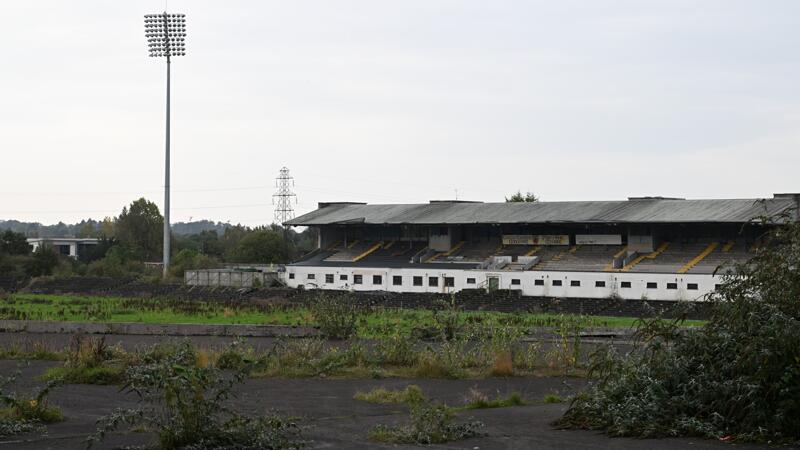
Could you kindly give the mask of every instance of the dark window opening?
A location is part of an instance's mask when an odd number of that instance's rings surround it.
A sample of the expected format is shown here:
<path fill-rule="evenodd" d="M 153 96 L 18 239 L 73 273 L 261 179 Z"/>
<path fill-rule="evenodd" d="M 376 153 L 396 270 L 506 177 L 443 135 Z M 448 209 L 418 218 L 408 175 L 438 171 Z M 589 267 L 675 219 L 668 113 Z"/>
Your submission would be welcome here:
<path fill-rule="evenodd" d="M 326 274 L 325 277 L 325 283 L 333 283 L 334 281 L 334 275 L 332 274 Z"/>
<path fill-rule="evenodd" d="M 670 290 L 676 290 L 678 288 L 677 283 L 667 283 L 667 289 Z"/>
<path fill-rule="evenodd" d="M 402 285 L 402 276 L 393 276 L 393 285 L 398 286 Z"/>
<path fill-rule="evenodd" d="M 688 283 L 687 285 L 687 289 L 690 290 L 698 290 L 698 284 L 696 283 Z"/>
<path fill-rule="evenodd" d="M 595 287 L 606 287 L 606 282 L 604 281 L 596 281 L 595 283 Z"/>
<path fill-rule="evenodd" d="M 580 280 L 571 280 L 570 282 L 570 286 L 573 287 L 580 287 L 581 285 L 581 284 Z"/>
<path fill-rule="evenodd" d="M 363 280 L 363 276 L 361 275 L 354 275 L 353 278 L 353 284 L 362 284 Z"/>
<path fill-rule="evenodd" d="M 552 283 L 553 286 L 562 286 L 562 281 L 560 280 L 553 280 Z"/>
<path fill-rule="evenodd" d="M 307 274 L 307 279 L 311 280 L 315 279 L 315 274 Z"/>
<path fill-rule="evenodd" d="M 520 279 L 512 279 L 511 281 L 511 285 L 520 285 L 521 283 Z"/>
<path fill-rule="evenodd" d="M 340 275 L 339 278 L 342 281 L 347 281 L 348 279 L 348 275 Z"/>
<path fill-rule="evenodd" d="M 544 280 L 542 279 L 538 279 L 534 280 L 534 285 L 537 286 L 543 286 L 544 284 Z"/>
<path fill-rule="evenodd" d="M 631 288 L 631 282 L 627 281 L 623 281 L 622 283 L 621 281 L 621 288 Z"/>
<path fill-rule="evenodd" d="M 429 277 L 429 287 L 437 287 L 438 285 L 438 277 Z"/>
<path fill-rule="evenodd" d="M 647 282 L 646 287 L 648 289 L 657 289 L 658 287 L 657 283 L 655 282 Z"/>
<path fill-rule="evenodd" d="M 372 284 L 374 285 L 378 285 L 382 284 L 382 276 L 380 275 L 373 275 L 372 280 Z"/>
<path fill-rule="evenodd" d="M 474 278 L 467 278 L 466 283 L 469 284 L 474 284 L 476 283 L 476 279 Z"/>
<path fill-rule="evenodd" d="M 454 277 L 444 277 L 444 286 L 447 287 L 454 287 L 455 285 L 454 281 Z"/>
<path fill-rule="evenodd" d="M 422 286 L 423 284 L 423 277 L 421 276 L 414 276 L 413 279 L 413 285 L 416 286 Z"/>

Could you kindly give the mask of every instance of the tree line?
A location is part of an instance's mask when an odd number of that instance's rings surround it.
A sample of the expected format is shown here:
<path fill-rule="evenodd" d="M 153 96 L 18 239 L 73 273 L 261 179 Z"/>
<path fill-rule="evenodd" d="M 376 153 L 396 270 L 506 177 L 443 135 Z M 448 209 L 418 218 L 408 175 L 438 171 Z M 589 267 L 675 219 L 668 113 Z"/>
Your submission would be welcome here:
<path fill-rule="evenodd" d="M 85 220 L 73 236 L 98 238 L 98 245 L 86 247 L 76 260 L 59 255 L 54 249 L 43 246 L 32 252 L 24 233 L 8 229 L 0 234 L 0 274 L 18 278 L 51 275 L 65 276 L 76 275 L 119 277 L 149 275 L 145 262 L 161 262 L 163 242 L 163 218 L 157 205 L 141 197 L 122 209 L 118 216 L 101 221 Z M 287 263 L 316 247 L 316 230 L 306 229 L 301 233 L 274 224 L 252 228 L 241 225 L 227 225 L 221 233 L 214 229 L 184 235 L 172 233 L 170 276 L 181 278 L 185 270 L 191 269 L 220 267 L 225 263 L 270 264 Z"/>

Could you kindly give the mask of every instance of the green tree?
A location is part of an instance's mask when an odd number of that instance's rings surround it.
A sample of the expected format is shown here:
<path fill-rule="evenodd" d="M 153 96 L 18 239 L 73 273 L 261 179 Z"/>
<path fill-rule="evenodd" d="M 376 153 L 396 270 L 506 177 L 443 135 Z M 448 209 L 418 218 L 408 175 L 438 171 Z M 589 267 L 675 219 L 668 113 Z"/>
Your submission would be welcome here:
<path fill-rule="evenodd" d="M 522 193 L 519 190 L 510 197 L 506 197 L 505 200 L 507 202 L 538 202 L 539 198 L 534 193 L 530 192 Z"/>
<path fill-rule="evenodd" d="M 170 268 L 170 274 L 175 277 L 183 277 L 185 271 L 195 269 L 211 269 L 219 266 L 218 262 L 212 258 L 206 255 L 204 255 L 193 249 L 183 249 L 175 255 L 171 262 Z"/>
<path fill-rule="evenodd" d="M 12 230 L 6 230 L 0 237 L 0 253 L 3 253 L 11 255 L 26 255 L 30 253 L 30 247 L 24 234 L 11 231 Z"/>
<path fill-rule="evenodd" d="M 245 235 L 230 252 L 227 259 L 234 262 L 271 264 L 284 263 L 289 260 L 290 251 L 290 247 L 280 234 L 264 228 L 259 228 Z"/>
<path fill-rule="evenodd" d="M 26 260 L 24 264 L 26 275 L 33 277 L 51 275 L 53 271 L 59 264 L 59 259 L 58 255 L 50 246 L 44 245 L 40 245 L 30 258 Z"/>
<path fill-rule="evenodd" d="M 161 256 L 163 241 L 163 219 L 156 204 L 142 198 L 132 202 L 129 208 L 124 207 L 115 224 L 115 231 L 116 237 L 120 244 L 129 250 L 135 258 L 142 260 L 157 260 Z"/>

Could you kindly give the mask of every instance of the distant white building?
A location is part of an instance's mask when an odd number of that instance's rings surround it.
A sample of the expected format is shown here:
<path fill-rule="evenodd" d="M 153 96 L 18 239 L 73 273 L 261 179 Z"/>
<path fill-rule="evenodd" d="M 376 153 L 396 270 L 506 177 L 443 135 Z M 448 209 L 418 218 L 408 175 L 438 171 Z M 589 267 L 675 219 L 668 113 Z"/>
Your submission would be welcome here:
<path fill-rule="evenodd" d="M 98 244 L 98 239 L 94 238 L 59 238 L 50 237 L 46 238 L 28 238 L 27 242 L 35 252 L 40 246 L 44 245 L 52 247 L 59 254 L 76 259 L 87 251 L 89 246 L 94 246 Z"/>

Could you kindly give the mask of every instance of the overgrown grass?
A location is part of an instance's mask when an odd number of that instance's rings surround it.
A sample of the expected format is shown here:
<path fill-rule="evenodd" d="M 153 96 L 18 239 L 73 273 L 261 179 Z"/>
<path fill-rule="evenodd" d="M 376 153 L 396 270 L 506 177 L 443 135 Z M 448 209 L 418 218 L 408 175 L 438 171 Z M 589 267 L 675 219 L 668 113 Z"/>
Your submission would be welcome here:
<path fill-rule="evenodd" d="M 369 434 L 369 439 L 375 442 L 402 444 L 438 444 L 486 435 L 482 430 L 485 426 L 482 422 L 474 421 L 456 423 L 453 410 L 442 404 L 427 402 L 420 402 L 410 405 L 409 423 L 399 426 L 389 426 L 381 424 L 373 428 Z"/>
<path fill-rule="evenodd" d="M 520 393 L 514 392 L 504 397 L 502 395 L 492 399 L 485 394 L 475 389 L 471 389 L 468 395 L 467 403 L 460 409 L 484 409 L 508 407 L 523 406 L 527 403 L 523 399 Z"/>
<path fill-rule="evenodd" d="M 54 380 L 47 383 L 44 387 L 37 390 L 35 394 L 29 397 L 20 397 L 14 392 L 8 391 L 8 386 L 14 382 L 20 375 L 19 370 L 10 376 L 0 376 L 0 415 L 0 436 L 6 436 L 35 430 L 42 424 L 58 422 L 65 419 L 59 407 L 48 404 L 48 396 L 50 391 L 61 384 L 61 380 Z"/>
<path fill-rule="evenodd" d="M 410 385 L 402 390 L 388 390 L 384 388 L 376 388 L 368 392 L 357 392 L 354 397 L 357 400 L 379 404 L 388 404 L 392 403 L 405 404 L 412 404 L 421 402 L 426 400 L 425 396 L 417 385 Z"/>
<path fill-rule="evenodd" d="M 296 326 L 319 326 L 313 307 L 266 305 L 241 302 L 211 302 L 150 298 L 132 298 L 56 295 L 15 294 L 0 302 L 0 319 L 68 321 L 113 323 L 128 322 L 154 324 L 262 324 Z M 446 318 L 458 326 L 479 323 L 486 327 L 497 326 L 509 326 L 525 331 L 539 327 L 558 328 L 566 322 L 582 328 L 593 327 L 632 327 L 636 320 L 631 318 L 522 313 L 510 313 L 475 311 L 456 311 Z M 374 308 L 359 313 L 359 319 L 355 324 L 355 335 L 364 338 L 386 337 L 398 333 L 405 335 L 421 334 L 424 338 L 427 330 L 434 330 L 443 319 L 441 311 Z M 701 321 L 687 321 L 685 325 L 701 325 Z"/>

